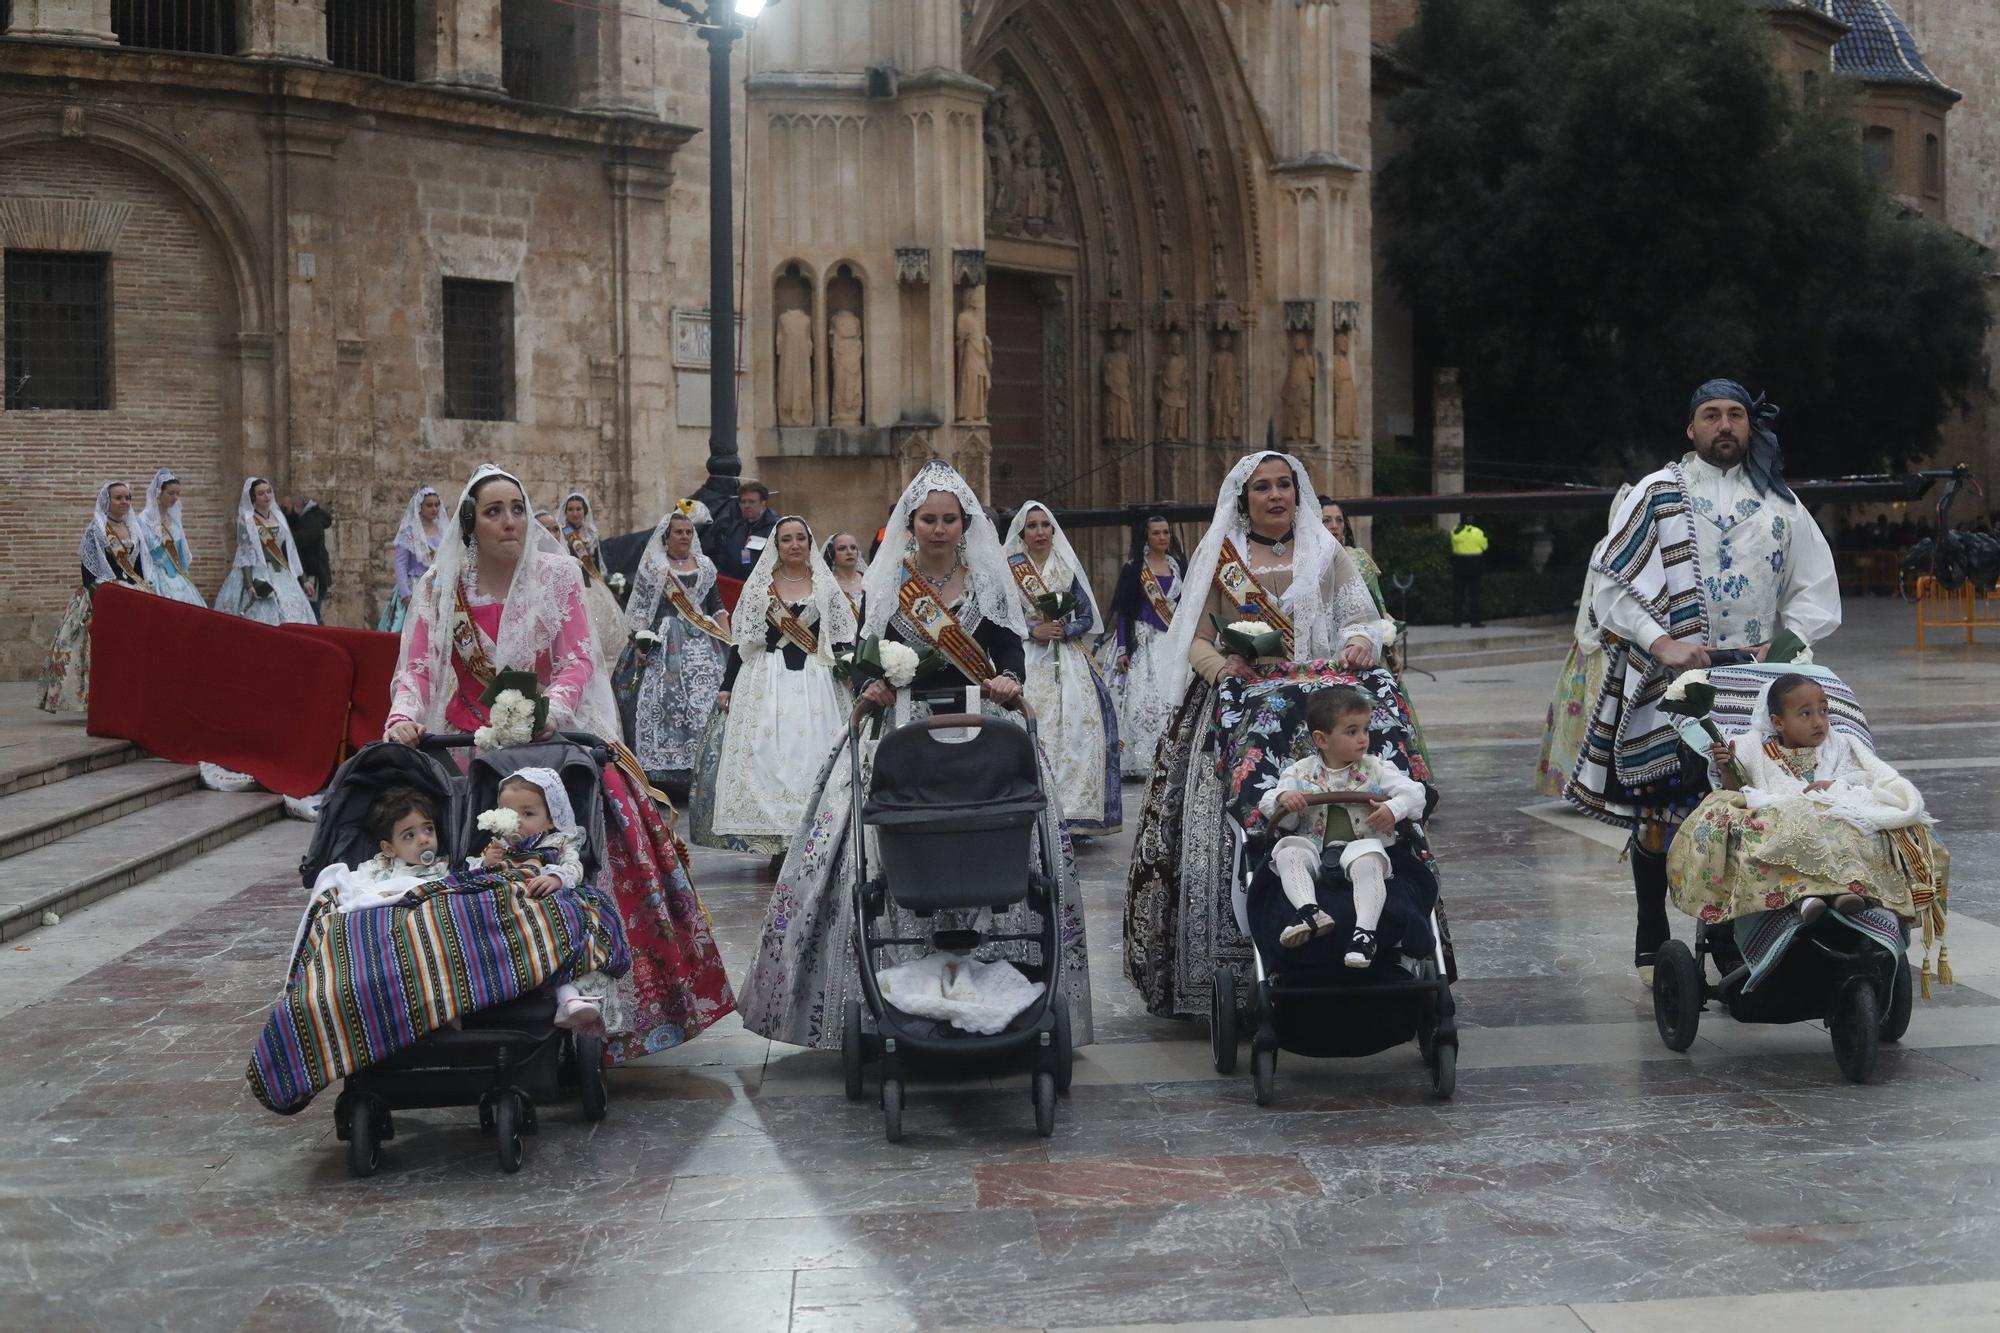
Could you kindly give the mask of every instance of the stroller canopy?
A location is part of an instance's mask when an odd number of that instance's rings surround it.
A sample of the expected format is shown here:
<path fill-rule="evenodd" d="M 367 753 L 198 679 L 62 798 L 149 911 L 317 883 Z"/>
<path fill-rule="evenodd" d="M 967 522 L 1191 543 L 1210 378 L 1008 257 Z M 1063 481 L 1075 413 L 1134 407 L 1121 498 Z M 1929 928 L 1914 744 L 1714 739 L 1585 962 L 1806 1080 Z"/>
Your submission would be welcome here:
<path fill-rule="evenodd" d="M 1032 817 L 1042 811 L 1046 803 L 1039 787 L 1035 747 L 1026 730 L 1012 723 L 989 719 L 970 740 L 952 743 L 940 739 L 922 725 L 907 726 L 886 734 L 877 751 L 869 796 L 864 809 L 864 821 L 878 827 L 920 824 L 960 817 Z"/>
<path fill-rule="evenodd" d="M 302 883 L 310 889 L 327 864 L 356 865 L 379 854 L 378 840 L 366 828 L 370 809 L 378 794 L 392 788 L 411 787 L 427 795 L 436 805 L 440 856 L 450 858 L 457 854 L 460 816 L 460 786 L 454 775 L 434 757 L 412 746 L 380 741 L 357 752 L 337 772 L 322 803 L 307 852 L 301 862 Z"/>

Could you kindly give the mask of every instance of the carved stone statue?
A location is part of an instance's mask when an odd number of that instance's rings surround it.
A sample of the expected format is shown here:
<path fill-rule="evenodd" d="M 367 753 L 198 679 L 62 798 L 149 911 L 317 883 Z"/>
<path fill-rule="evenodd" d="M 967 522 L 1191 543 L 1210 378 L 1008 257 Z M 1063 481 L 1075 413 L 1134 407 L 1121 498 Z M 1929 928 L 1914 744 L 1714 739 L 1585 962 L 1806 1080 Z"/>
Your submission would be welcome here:
<path fill-rule="evenodd" d="M 1034 236 L 1062 234 L 1064 182 L 1048 144 L 1036 125 L 1027 94 L 1011 79 L 1003 79 L 991 98 L 986 111 L 983 135 L 987 163 L 986 199 L 990 230 L 1001 234 Z"/>
<path fill-rule="evenodd" d="M 831 390 L 831 424 L 837 426 L 860 425 L 863 413 L 863 341 L 861 321 L 853 312 L 836 311 L 831 317 L 828 346 Z"/>
<path fill-rule="evenodd" d="M 983 421 L 987 419 L 991 378 L 992 344 L 986 332 L 984 286 L 974 286 L 967 289 L 964 308 L 958 314 L 955 327 L 955 340 L 958 368 L 956 400 L 956 419 L 960 421 Z"/>
<path fill-rule="evenodd" d="M 1101 383 L 1104 399 L 1104 437 L 1107 442 L 1131 442 L 1137 435 L 1130 356 L 1126 349 L 1128 335 L 1122 330 L 1112 330 L 1109 336 L 1109 348 L 1103 358 L 1101 368 Z"/>
<path fill-rule="evenodd" d="M 1351 336 L 1344 331 L 1335 335 L 1329 370 L 1330 390 L 1333 395 L 1333 434 L 1336 442 L 1359 439 L 1358 401 L 1351 356 Z"/>
<path fill-rule="evenodd" d="M 1166 356 L 1158 375 L 1157 394 L 1157 417 L 1161 439 L 1177 441 L 1190 438 L 1189 408 L 1190 396 L 1190 374 L 1182 334 L 1178 331 L 1170 331 L 1167 337 Z"/>
<path fill-rule="evenodd" d="M 1296 330 L 1290 336 L 1290 358 L 1280 397 L 1281 411 L 1279 436 L 1287 442 L 1311 442 L 1314 438 L 1315 387 L 1317 375 L 1309 336 L 1304 330 Z"/>
<path fill-rule="evenodd" d="M 808 426 L 813 424 L 814 408 L 812 351 L 813 339 L 810 316 L 805 310 L 794 308 L 780 312 L 776 324 L 776 418 L 779 426 Z"/>
<path fill-rule="evenodd" d="M 1234 344 L 1234 332 L 1225 329 L 1217 332 L 1208 375 L 1210 414 L 1210 436 L 1213 441 L 1230 442 L 1240 440 L 1242 433 L 1240 378 Z"/>

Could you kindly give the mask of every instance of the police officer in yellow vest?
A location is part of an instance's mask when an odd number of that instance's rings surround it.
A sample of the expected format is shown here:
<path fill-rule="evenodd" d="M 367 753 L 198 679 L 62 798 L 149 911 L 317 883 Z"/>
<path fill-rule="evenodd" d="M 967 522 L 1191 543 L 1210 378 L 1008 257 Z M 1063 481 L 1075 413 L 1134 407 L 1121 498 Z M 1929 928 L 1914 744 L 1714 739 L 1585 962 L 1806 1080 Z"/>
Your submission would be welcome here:
<path fill-rule="evenodd" d="M 1454 625 L 1463 625 L 1469 620 L 1473 627 L 1484 625 L 1480 605 L 1480 586 L 1485 556 L 1489 543 L 1485 533 L 1467 517 L 1450 533 Z"/>

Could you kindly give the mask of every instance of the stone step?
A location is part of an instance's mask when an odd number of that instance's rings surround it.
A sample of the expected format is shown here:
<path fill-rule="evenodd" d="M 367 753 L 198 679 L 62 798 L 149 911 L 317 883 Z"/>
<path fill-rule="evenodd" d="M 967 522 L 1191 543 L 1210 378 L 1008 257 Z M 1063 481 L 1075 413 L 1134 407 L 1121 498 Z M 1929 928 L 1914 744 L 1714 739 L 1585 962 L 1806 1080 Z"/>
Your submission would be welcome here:
<path fill-rule="evenodd" d="M 147 807 L 13 857 L 0 867 L 0 941 L 11 940 L 39 927 L 43 911 L 67 912 L 108 896 L 282 817 L 283 798 L 269 793 L 227 793 L 198 790 Z"/>
<path fill-rule="evenodd" d="M 1415 644 L 1409 660 L 1409 669 L 1438 672 L 1504 667 L 1546 662 L 1553 668 L 1560 665 L 1568 652 L 1569 644 L 1567 640 L 1553 640 L 1538 644 L 1532 644 L 1470 652 L 1434 650 L 1427 652 Z"/>
<path fill-rule="evenodd" d="M 80 717 L 0 741 L 0 798 L 122 764 L 141 757 L 143 752 L 128 740 L 87 736 Z"/>
<path fill-rule="evenodd" d="M 4 860 L 195 790 L 200 781 L 197 768 L 154 758 L 143 758 L 0 797 L 0 862 Z"/>

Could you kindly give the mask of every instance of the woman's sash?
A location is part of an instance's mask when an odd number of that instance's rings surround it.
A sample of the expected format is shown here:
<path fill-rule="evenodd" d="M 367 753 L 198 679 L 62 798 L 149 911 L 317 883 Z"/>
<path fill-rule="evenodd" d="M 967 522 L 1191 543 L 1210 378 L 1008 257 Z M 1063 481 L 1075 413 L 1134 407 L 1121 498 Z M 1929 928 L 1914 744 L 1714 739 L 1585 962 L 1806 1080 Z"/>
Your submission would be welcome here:
<path fill-rule="evenodd" d="M 996 673 L 984 647 L 977 642 L 913 565 L 905 561 L 905 578 L 898 592 L 899 607 L 905 618 L 924 638 L 927 644 L 943 656 L 973 684 L 982 684 Z"/>
<path fill-rule="evenodd" d="M 588 577 L 601 583 L 604 579 L 599 569 L 595 553 L 587 541 L 578 535 L 570 535 L 567 541 L 571 552 L 579 562 Z"/>
<path fill-rule="evenodd" d="M 1053 623 L 1040 607 L 1038 599 L 1051 594 L 1051 590 L 1035 568 L 1029 556 L 1024 553 L 1016 553 L 1008 557 L 1009 570 L 1025 598 L 1030 611 L 1045 622 Z"/>
<path fill-rule="evenodd" d="M 672 605 L 680 616 L 702 632 L 726 645 L 732 643 L 732 637 L 716 620 L 697 609 L 693 604 L 684 586 L 669 565 L 667 570 L 664 589 Z"/>
<path fill-rule="evenodd" d="M 472 616 L 461 585 L 455 592 L 455 612 L 452 629 L 452 651 L 467 671 L 484 687 L 491 684 L 497 674 L 486 651 L 484 636 Z"/>
<path fill-rule="evenodd" d="M 783 637 L 799 648 L 809 657 L 817 654 L 819 645 L 814 631 L 798 619 L 782 599 L 774 582 L 769 591 L 768 622 L 779 630 Z"/>
<path fill-rule="evenodd" d="M 108 534 L 105 549 L 110 560 L 119 570 L 124 581 L 144 587 L 147 582 L 133 558 L 136 547 Z"/>
<path fill-rule="evenodd" d="M 1267 591 L 1256 578 L 1231 540 L 1226 537 L 1222 543 L 1214 580 L 1215 586 L 1222 590 L 1239 613 L 1250 615 L 1280 632 L 1284 639 L 1288 657 L 1294 650 L 1294 627 L 1291 617 L 1283 610 L 1281 602 Z"/>
<path fill-rule="evenodd" d="M 274 569 L 289 570 L 289 563 L 282 540 L 278 535 L 275 528 L 267 527 L 262 523 L 253 519 L 259 538 L 260 544 L 267 559 Z"/>
<path fill-rule="evenodd" d="M 1141 589 L 1153 611 L 1165 627 L 1171 627 L 1175 608 L 1156 578 L 1142 557 L 1139 563 L 1139 578 Z"/>

